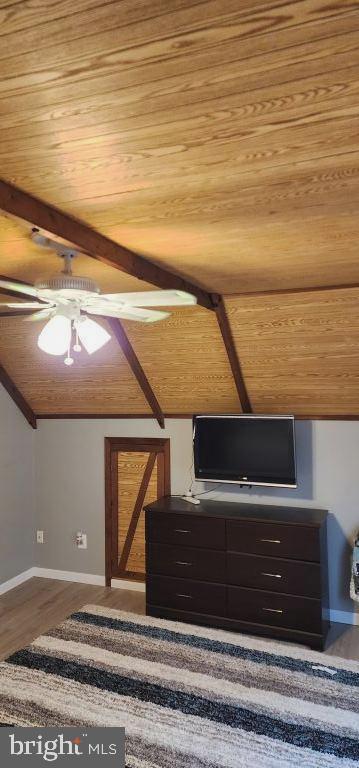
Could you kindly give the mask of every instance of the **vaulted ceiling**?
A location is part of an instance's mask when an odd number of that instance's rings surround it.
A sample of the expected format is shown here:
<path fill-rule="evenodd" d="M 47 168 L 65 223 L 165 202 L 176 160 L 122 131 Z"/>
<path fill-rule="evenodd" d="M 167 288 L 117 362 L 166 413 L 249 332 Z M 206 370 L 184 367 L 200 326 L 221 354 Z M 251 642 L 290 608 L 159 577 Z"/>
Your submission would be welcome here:
<path fill-rule="evenodd" d="M 92 229 L 212 294 L 221 294 L 237 361 L 254 412 L 292 412 L 299 416 L 359 416 L 359 243 L 359 140 L 359 3 L 354 1 L 286 0 L 117 0 L 113 2 L 57 0 L 35 3 L 30 0 L 0 0 L 0 175 L 2 179 L 87 224 Z M 122 324 L 164 414 L 242 410 L 233 372 L 233 351 L 228 355 L 215 312 L 200 306 L 175 311 L 169 320 L 147 328 L 131 323 Z M 1 318 L 0 362 L 35 414 L 151 414 L 151 408 L 116 338 L 100 352 L 69 369 L 36 349 L 37 327 L 21 319 Z M 34 245 L 29 237 L 34 218 L 3 203 L 0 192 L 0 274 L 31 282 L 58 269 L 58 258 Z M 76 260 L 75 273 L 91 275 L 105 292 L 143 290 L 154 286 L 136 276 L 84 254 Z"/>

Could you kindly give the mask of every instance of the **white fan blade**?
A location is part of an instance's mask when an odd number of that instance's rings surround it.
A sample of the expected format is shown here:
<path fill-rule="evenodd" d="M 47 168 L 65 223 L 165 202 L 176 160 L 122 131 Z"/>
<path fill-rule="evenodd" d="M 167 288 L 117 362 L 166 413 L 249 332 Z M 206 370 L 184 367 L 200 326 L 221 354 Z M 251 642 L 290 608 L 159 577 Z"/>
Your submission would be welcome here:
<path fill-rule="evenodd" d="M 47 306 L 45 304 L 38 302 L 13 302 L 11 303 L 6 303 L 6 306 L 11 308 L 20 309 L 47 309 Z"/>
<path fill-rule="evenodd" d="M 89 314 L 99 315 L 149 323 L 163 320 L 169 316 L 169 313 L 160 311 L 156 311 L 148 309 L 142 309 L 138 307 L 125 306 L 121 307 L 104 303 L 102 304 L 98 303 L 94 306 L 83 306 L 82 310 Z"/>
<path fill-rule="evenodd" d="M 35 322 L 44 320 L 51 316 L 53 312 L 53 308 L 46 308 L 38 312 L 34 312 L 31 316 L 24 318 L 28 322 Z"/>
<path fill-rule="evenodd" d="M 37 290 L 35 287 L 20 283 L 4 280 L 0 280 L 0 288 L 7 289 L 12 292 L 17 292 L 20 294 L 24 294 L 36 297 L 37 295 Z"/>
<path fill-rule="evenodd" d="M 158 290 L 160 291 L 137 292 L 129 293 L 107 294 L 101 295 L 100 298 L 108 300 L 111 302 L 118 302 L 133 306 L 141 307 L 150 306 L 148 307 L 163 306 L 178 306 L 193 305 L 197 303 L 196 297 L 189 293 L 183 291 L 171 290 Z"/>

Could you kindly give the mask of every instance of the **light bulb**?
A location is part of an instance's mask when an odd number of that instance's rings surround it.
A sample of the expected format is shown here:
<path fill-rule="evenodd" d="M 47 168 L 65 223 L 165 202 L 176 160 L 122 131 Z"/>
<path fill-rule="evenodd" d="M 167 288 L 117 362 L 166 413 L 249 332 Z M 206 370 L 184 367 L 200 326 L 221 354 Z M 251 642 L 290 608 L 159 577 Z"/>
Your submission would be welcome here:
<path fill-rule="evenodd" d="M 86 351 L 90 354 L 94 353 L 107 343 L 111 338 L 110 334 L 100 325 L 96 322 L 86 317 L 77 324 L 77 330 L 81 342 Z"/>
<path fill-rule="evenodd" d="M 64 361 L 65 365 L 70 366 L 74 363 L 74 359 L 69 356 L 67 357 L 66 357 Z"/>
<path fill-rule="evenodd" d="M 71 320 L 63 315 L 59 314 L 51 318 L 46 324 L 42 330 L 38 338 L 38 345 L 41 350 L 49 354 L 59 356 L 65 354 L 67 351 L 71 342 Z"/>

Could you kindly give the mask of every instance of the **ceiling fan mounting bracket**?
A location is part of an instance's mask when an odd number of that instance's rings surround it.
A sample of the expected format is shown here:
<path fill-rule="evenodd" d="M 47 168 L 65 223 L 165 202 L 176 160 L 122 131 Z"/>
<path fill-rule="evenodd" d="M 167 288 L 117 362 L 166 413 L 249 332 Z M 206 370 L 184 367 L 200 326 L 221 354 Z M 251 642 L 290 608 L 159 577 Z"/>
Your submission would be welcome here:
<path fill-rule="evenodd" d="M 59 257 L 64 259 L 64 269 L 62 273 L 72 275 L 72 270 L 71 265 L 72 259 L 79 255 L 79 251 L 67 246 L 42 234 L 39 229 L 33 227 L 32 231 L 31 238 L 38 246 L 54 251 Z"/>
<path fill-rule="evenodd" d="M 60 254 L 61 258 L 65 259 L 64 260 L 64 265 L 63 274 L 68 275 L 72 275 L 72 260 L 76 254 L 68 253 L 66 254 Z"/>

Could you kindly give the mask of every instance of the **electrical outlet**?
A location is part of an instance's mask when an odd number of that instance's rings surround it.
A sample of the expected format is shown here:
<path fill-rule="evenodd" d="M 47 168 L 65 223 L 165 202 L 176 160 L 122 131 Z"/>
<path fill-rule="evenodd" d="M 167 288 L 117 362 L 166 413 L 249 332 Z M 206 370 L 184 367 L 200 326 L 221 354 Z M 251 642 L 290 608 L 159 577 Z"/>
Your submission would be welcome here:
<path fill-rule="evenodd" d="M 76 544 L 79 549 L 87 549 L 87 534 L 81 531 L 78 531 L 76 535 Z"/>
<path fill-rule="evenodd" d="M 36 535 L 36 540 L 38 544 L 43 544 L 44 542 L 44 531 L 40 530 L 37 530 Z"/>

